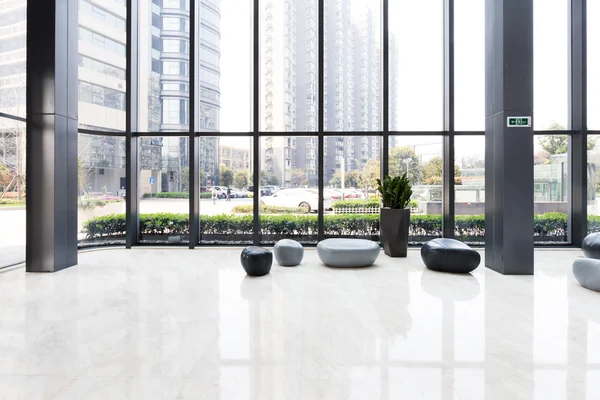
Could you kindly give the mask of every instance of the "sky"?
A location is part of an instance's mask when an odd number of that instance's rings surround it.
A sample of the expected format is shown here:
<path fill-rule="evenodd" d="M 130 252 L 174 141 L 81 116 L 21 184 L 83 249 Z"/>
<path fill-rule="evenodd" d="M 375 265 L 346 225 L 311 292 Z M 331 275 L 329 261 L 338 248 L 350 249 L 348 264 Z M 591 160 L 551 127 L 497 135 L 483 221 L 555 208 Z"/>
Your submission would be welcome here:
<path fill-rule="evenodd" d="M 399 103 L 398 108 L 399 130 L 443 130 L 443 0 L 390 0 L 390 32 L 397 40 L 399 53 L 398 84 Z M 568 41 L 568 0 L 534 0 L 534 127 L 542 130 L 553 121 L 568 126 Z M 221 0 L 221 131 L 251 131 L 252 101 L 252 20 L 251 1 Z M 485 112 L 484 102 L 485 64 L 485 29 L 484 0 L 455 0 L 455 126 L 457 130 L 484 130 Z M 600 25 L 588 24 L 590 50 L 588 55 L 590 70 L 600 70 L 600 51 L 592 50 L 600 47 Z M 432 144 L 431 138 L 411 136 L 410 141 L 425 156 L 441 153 L 441 145 Z M 457 157 L 484 153 L 483 141 L 473 139 L 456 147 Z M 378 0 L 351 0 L 353 16 L 357 16 L 364 7 L 370 7 L 376 18 L 381 15 Z M 587 5 L 590 21 L 595 14 L 600 20 L 600 0 L 590 0 Z M 594 87 L 600 94 L 600 75 L 589 74 L 590 93 Z M 600 129 L 600 117 L 589 112 L 589 127 Z M 245 141 L 233 138 L 222 138 L 222 144 L 247 146 Z M 600 106 L 600 96 L 589 96 L 590 111 Z"/>

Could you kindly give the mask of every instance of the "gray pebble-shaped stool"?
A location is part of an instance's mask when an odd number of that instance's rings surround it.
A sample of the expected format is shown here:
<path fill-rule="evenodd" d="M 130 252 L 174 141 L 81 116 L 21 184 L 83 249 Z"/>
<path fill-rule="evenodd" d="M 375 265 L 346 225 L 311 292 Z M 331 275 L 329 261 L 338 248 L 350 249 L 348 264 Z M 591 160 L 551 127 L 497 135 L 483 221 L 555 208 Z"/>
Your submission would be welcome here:
<path fill-rule="evenodd" d="M 591 233 L 585 237 L 583 241 L 582 248 L 584 255 L 588 258 L 596 259 L 600 259 L 600 233 Z"/>
<path fill-rule="evenodd" d="M 595 291 L 600 292 L 600 260 L 589 258 L 582 258 L 576 260 L 573 265 L 573 273 L 575 278 L 582 287 Z"/>
<path fill-rule="evenodd" d="M 253 276 L 263 276 L 269 273 L 271 268 L 273 256 L 271 251 L 257 246 L 250 246 L 243 250 L 240 257 L 242 266 L 248 275 Z"/>
<path fill-rule="evenodd" d="M 441 272 L 460 273 L 469 273 L 478 267 L 482 258 L 479 253 L 467 245 L 457 240 L 444 238 L 438 239 L 434 239 L 424 244 L 421 249 L 421 256 L 424 263 L 428 269 Z"/>
<path fill-rule="evenodd" d="M 284 266 L 295 266 L 299 265 L 302 261 L 304 253 L 304 249 L 300 243 L 294 240 L 288 239 L 282 239 L 275 244 L 274 249 L 274 254 L 275 258 L 279 265 Z"/>
<path fill-rule="evenodd" d="M 332 267 L 366 267 L 372 265 L 376 260 L 380 253 L 380 247 L 379 243 L 363 239 L 347 239 L 342 238 L 338 239 L 327 239 L 318 243 L 317 248 L 317 252 L 320 259 L 325 265 Z"/>

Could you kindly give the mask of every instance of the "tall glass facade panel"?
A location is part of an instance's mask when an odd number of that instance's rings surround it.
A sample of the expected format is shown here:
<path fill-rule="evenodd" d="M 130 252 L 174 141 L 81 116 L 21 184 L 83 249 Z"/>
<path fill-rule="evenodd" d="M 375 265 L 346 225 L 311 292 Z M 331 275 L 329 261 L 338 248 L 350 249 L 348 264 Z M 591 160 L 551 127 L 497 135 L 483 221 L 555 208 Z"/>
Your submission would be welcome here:
<path fill-rule="evenodd" d="M 397 98 L 396 104 L 390 103 L 390 131 L 442 131 L 444 127 L 444 63 L 443 0 L 424 0 L 420 1 L 404 0 L 389 0 L 389 6 L 390 96 L 390 100 Z"/>
<path fill-rule="evenodd" d="M 568 48 L 569 35 L 568 20 L 569 0 L 534 0 L 534 117 L 534 130 L 563 130 L 569 128 L 568 113 L 568 84 L 569 80 L 568 69 L 569 65 Z"/>
<path fill-rule="evenodd" d="M 252 2 L 231 0 L 139 0 L 136 49 L 135 93 L 127 93 L 127 2 L 123 0 L 80 0 L 78 20 L 78 101 L 80 130 L 78 156 L 78 238 L 82 246 L 125 242 L 125 229 L 88 233 L 110 213 L 124 218 L 127 195 L 139 197 L 142 243 L 189 244 L 190 195 L 197 191 L 200 204 L 200 244 L 273 243 L 277 237 L 292 237 L 311 245 L 323 237 L 358 236 L 378 240 L 377 201 L 373 182 L 388 161 L 390 176 L 407 172 L 413 184 L 411 243 L 417 244 L 442 234 L 444 191 L 442 135 L 454 136 L 455 237 L 474 244 L 484 243 L 485 177 L 484 161 L 485 82 L 485 13 L 483 1 L 454 0 L 454 115 L 444 115 L 444 0 L 389 0 L 387 17 L 379 2 L 342 0 L 259 0 L 257 27 Z M 565 0 L 534 0 L 534 127 L 538 132 L 534 139 L 535 242 L 565 245 L 569 241 L 571 181 L 568 136 L 578 133 L 569 130 L 569 2 Z M 26 1 L 0 0 L 0 215 L 24 230 L 0 240 L 5 247 L 24 235 L 25 167 Z M 588 230 L 596 232 L 595 162 L 598 95 L 597 25 L 592 22 L 600 16 L 598 0 L 587 0 L 588 89 Z M 294 212 L 280 213 L 277 204 L 267 204 L 278 191 L 293 190 L 319 193 L 320 172 L 328 208 L 319 211 L 311 199 L 293 204 Z M 128 133 L 137 138 L 138 194 L 126 193 L 129 175 L 126 169 Z M 279 232 L 273 220 L 306 217 L 307 228 Z M 340 228 L 332 220 L 349 217 L 357 221 L 360 232 Z M 323 60 L 319 60 L 319 4 L 323 13 Z M 332 206 L 336 202 L 362 201 L 360 210 L 348 215 L 346 205 Z M 389 19 L 389 47 L 383 48 L 383 17 Z M 199 187 L 193 187 L 189 171 L 193 166 L 200 177 Z M 453 118 L 455 132 L 445 132 L 444 117 Z M 230 229 L 225 237 L 213 229 L 217 221 Z M 134 109 L 127 115 L 127 96 L 137 97 Z M 169 214 L 167 221 L 148 220 L 148 215 Z M 389 129 L 385 130 L 381 119 L 386 108 L 389 113 Z M 128 119 L 133 120 L 136 132 L 125 132 Z M 323 105 L 319 105 L 319 84 L 324 87 Z M 254 207 L 253 195 L 261 197 L 259 209 Z M 539 130 L 565 131 L 548 136 Z M 262 219 L 257 233 L 252 219 Z M 198 159 L 190 159 L 190 149 L 196 150 Z M 319 231 L 320 213 L 324 217 L 323 231 Z M 390 86 L 382 86 L 386 70 Z M 387 140 L 389 154 L 381 154 Z M 245 221 L 232 227 L 235 218 Z M 387 51 L 388 66 L 382 62 Z"/>

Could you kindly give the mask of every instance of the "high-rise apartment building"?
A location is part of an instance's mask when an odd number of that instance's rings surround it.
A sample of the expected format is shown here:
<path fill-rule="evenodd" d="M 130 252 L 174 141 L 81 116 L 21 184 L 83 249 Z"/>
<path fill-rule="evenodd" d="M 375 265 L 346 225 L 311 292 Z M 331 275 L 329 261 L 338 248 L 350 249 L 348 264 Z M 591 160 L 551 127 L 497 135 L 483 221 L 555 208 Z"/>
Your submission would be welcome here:
<path fill-rule="evenodd" d="M 136 111 L 138 131 L 143 132 L 182 132 L 181 137 L 141 138 L 140 143 L 141 192 L 178 191 L 186 189 L 185 170 L 189 163 L 188 156 L 190 52 L 190 19 L 189 0 L 141 0 L 138 5 L 139 20 L 138 41 L 138 92 L 140 105 Z M 79 127 L 87 130 L 124 132 L 126 124 L 126 0 L 79 0 Z M 0 112 L 25 117 L 26 13 L 26 3 L 21 0 L 1 0 L 0 6 Z M 196 43 L 199 65 L 196 109 L 197 127 L 204 132 L 219 131 L 220 92 L 219 88 L 220 30 L 219 0 L 199 0 L 199 19 Z M 84 190 L 116 193 L 124 187 L 125 161 L 124 141 L 114 137 L 101 137 L 81 135 L 79 146 L 80 163 L 87 174 L 87 184 Z M 219 138 L 204 137 L 200 144 L 201 167 L 207 175 L 218 176 L 219 162 Z"/>
<path fill-rule="evenodd" d="M 146 18 L 140 21 L 140 82 L 139 87 L 141 99 L 149 99 L 140 108 L 139 117 L 140 131 L 183 132 L 181 137 L 163 137 L 161 141 L 147 138 L 142 140 L 142 153 L 152 154 L 152 150 L 143 147 L 162 146 L 162 168 L 159 172 L 142 163 L 142 172 L 154 176 L 155 187 L 147 187 L 154 192 L 187 190 L 186 171 L 189 165 L 187 132 L 190 124 L 189 102 L 190 68 L 190 15 L 189 0 L 145 0 L 140 7 L 140 16 Z M 220 87 L 219 77 L 220 43 L 220 21 L 219 0 L 199 0 L 198 5 L 198 21 L 195 41 L 198 60 L 196 115 L 196 127 L 204 133 L 219 131 Z M 200 141 L 200 170 L 214 181 L 219 175 L 219 138 L 204 136 Z M 147 180 L 143 175 L 140 180 L 144 185 Z"/>
<path fill-rule="evenodd" d="M 248 172 L 249 176 L 251 175 L 251 163 L 250 150 L 247 148 L 241 148 L 232 146 L 228 146 L 220 145 L 220 164 L 233 171 L 233 172 L 237 172 L 244 171 Z"/>
<path fill-rule="evenodd" d="M 294 0 L 265 0 L 263 11 L 262 62 L 261 66 L 262 114 L 262 130 L 276 132 L 316 132 L 318 128 L 318 80 L 318 47 L 317 34 L 318 18 L 316 1 Z M 359 13 L 352 9 L 352 0 L 326 0 L 324 10 L 325 27 L 324 122 L 326 132 L 381 131 L 382 104 L 381 49 L 378 25 L 371 10 L 367 7 Z M 291 169 L 303 170 L 311 187 L 317 184 L 317 145 L 315 137 L 286 137 L 266 138 L 262 143 L 263 161 L 260 168 L 274 173 L 282 186 L 291 186 Z M 363 137 L 341 136 L 325 138 L 324 159 L 325 180 L 326 184 L 342 166 L 348 171 L 362 168 L 368 159 L 380 159 L 380 137 Z M 396 56 L 391 58 L 389 70 L 394 70 L 397 60 L 397 51 L 393 40 L 391 50 Z M 396 90 L 391 90 L 391 101 L 395 105 Z"/>

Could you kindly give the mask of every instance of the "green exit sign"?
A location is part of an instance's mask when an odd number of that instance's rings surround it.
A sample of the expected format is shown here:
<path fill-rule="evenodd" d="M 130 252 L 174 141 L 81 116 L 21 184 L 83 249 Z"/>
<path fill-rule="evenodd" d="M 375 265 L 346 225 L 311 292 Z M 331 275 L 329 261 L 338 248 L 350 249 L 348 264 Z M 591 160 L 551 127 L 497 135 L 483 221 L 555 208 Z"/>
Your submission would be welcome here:
<path fill-rule="evenodd" d="M 507 127 L 531 127 L 531 117 L 527 116 L 528 117 L 508 117 L 507 120 Z"/>

